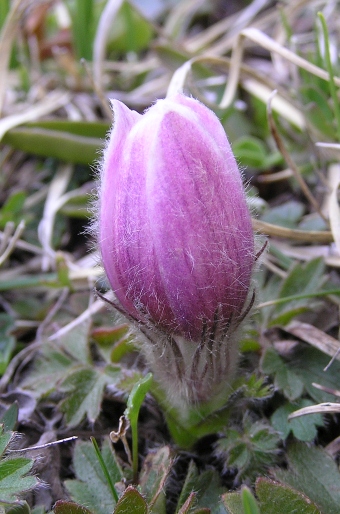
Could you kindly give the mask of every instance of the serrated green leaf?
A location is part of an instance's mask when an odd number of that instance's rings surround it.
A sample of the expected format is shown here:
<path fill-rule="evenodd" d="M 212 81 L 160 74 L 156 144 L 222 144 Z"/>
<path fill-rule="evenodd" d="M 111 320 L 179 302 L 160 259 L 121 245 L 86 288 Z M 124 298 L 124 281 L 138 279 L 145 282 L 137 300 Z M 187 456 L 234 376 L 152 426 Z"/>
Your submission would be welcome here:
<path fill-rule="evenodd" d="M 124 492 L 118 502 L 114 511 L 114 514 L 125 514 L 129 513 L 134 514 L 148 514 L 148 509 L 147 504 L 142 496 L 133 486 L 129 486 Z"/>
<path fill-rule="evenodd" d="M 9 431 L 6 431 L 5 428 L 4 424 L 0 424 L 0 457 L 3 455 L 7 448 L 13 436 L 13 433 Z"/>
<path fill-rule="evenodd" d="M 243 421 L 243 429 L 234 430 L 228 428 L 224 437 L 220 438 L 216 445 L 216 454 L 225 459 L 225 467 L 235 467 L 238 471 L 238 477 L 246 477 L 251 480 L 274 464 L 277 458 L 280 440 L 278 435 L 269 424 L 264 423 L 260 421 L 254 422 L 249 416 L 245 415 Z"/>
<path fill-rule="evenodd" d="M 212 470 L 206 471 L 199 475 L 195 465 L 191 460 L 188 470 L 187 475 L 178 501 L 176 513 L 182 507 L 192 491 L 195 491 L 196 495 L 195 497 L 196 501 L 193 510 L 200 508 L 210 508 L 212 514 L 226 514 L 225 508 L 221 502 L 221 495 L 224 491 L 220 486 L 218 473 Z"/>
<path fill-rule="evenodd" d="M 72 356 L 74 360 L 79 362 L 83 364 L 92 364 L 90 355 L 89 342 L 89 330 L 92 321 L 88 320 L 78 325 L 71 330 L 70 330 L 60 338 L 60 346 L 66 350 L 67 354 Z"/>
<path fill-rule="evenodd" d="M 148 503 L 154 506 L 151 512 L 165 512 L 165 498 L 164 485 L 171 469 L 173 462 L 170 449 L 167 445 L 161 448 L 155 453 L 149 453 L 144 461 L 142 469 L 139 478 L 139 485 L 140 491 L 143 495 Z"/>
<path fill-rule="evenodd" d="M 251 458 L 251 454 L 245 442 L 241 441 L 229 450 L 228 463 L 231 467 L 239 468 L 243 468 L 248 466 Z"/>
<path fill-rule="evenodd" d="M 224 505 L 227 510 L 228 514 L 244 514 L 244 511 L 242 503 L 241 493 L 239 492 L 234 492 L 230 493 L 226 493 L 222 496 L 222 500 Z"/>
<path fill-rule="evenodd" d="M 256 483 L 256 493 L 261 503 L 261 514 L 273 514 L 273 507 L 275 504 L 275 514 L 286 514 L 290 513 L 307 514 L 322 514 L 318 507 L 305 495 L 291 487 L 281 484 L 275 482 L 266 478 L 259 478 Z"/>
<path fill-rule="evenodd" d="M 327 452 L 321 448 L 313 446 L 307 446 L 306 444 L 296 442 L 290 445 L 287 452 L 288 470 L 278 469 L 274 471 L 274 476 L 278 481 L 288 485 L 300 491 L 313 501 L 322 512 L 336 514 L 340 514 L 340 474 L 337 465 Z"/>
<path fill-rule="evenodd" d="M 313 405 L 313 402 L 307 399 L 303 399 L 292 404 L 288 403 L 278 408 L 271 417 L 272 426 L 280 433 L 283 439 L 287 438 L 291 431 L 297 439 L 304 442 L 313 441 L 317 435 L 317 426 L 323 426 L 323 420 L 321 414 L 312 414 L 308 416 L 305 416 L 288 420 L 288 416 L 294 411 L 307 406 Z"/>
<path fill-rule="evenodd" d="M 274 348 L 268 348 L 264 354 L 261 363 L 262 371 L 266 374 L 273 375 L 275 387 L 283 392 L 284 395 L 291 401 L 295 400 L 301 396 L 304 387 L 304 383 L 294 371 L 277 353 Z"/>
<path fill-rule="evenodd" d="M 21 457 L 19 458 L 7 459 L 0 461 L 0 497 L 1 501 L 6 502 L 6 501 L 11 502 L 15 501 L 23 492 L 30 490 L 37 485 L 37 479 L 33 476 L 27 476 L 33 465 L 33 461 L 30 459 Z"/>
<path fill-rule="evenodd" d="M 296 350 L 289 364 L 290 367 L 294 372 L 303 382 L 305 388 L 310 396 L 316 403 L 320 403 L 330 401 L 334 401 L 334 395 L 313 387 L 313 383 L 321 384 L 336 391 L 339 387 L 340 365 L 339 360 L 335 360 L 325 373 L 324 369 L 331 362 L 329 357 L 315 348 L 309 346 L 301 345 Z"/>
<path fill-rule="evenodd" d="M 76 444 L 73 459 L 73 464 L 77 480 L 66 480 L 65 486 L 74 501 L 89 508 L 95 514 L 106 514 L 113 511 L 115 504 L 108 484 L 104 473 L 96 455 L 96 453 L 92 443 L 80 441 Z M 104 461 L 109 472 L 113 485 L 122 479 L 123 474 L 116 460 L 109 441 L 105 440 L 102 446 L 101 453 Z"/>
<path fill-rule="evenodd" d="M 111 366 L 107 366 L 103 369 L 91 368 L 85 367 L 77 369 L 66 378 L 60 387 L 61 391 L 68 393 L 66 398 L 60 403 L 60 408 L 65 414 L 65 418 L 67 423 L 70 427 L 75 426 L 80 423 L 85 416 L 92 422 L 98 417 L 102 400 L 104 388 L 109 383 L 114 384 L 119 381 L 121 374 L 120 368 Z"/>
<path fill-rule="evenodd" d="M 92 514 L 92 512 L 83 506 L 73 502 L 64 500 L 58 500 L 54 506 L 53 511 L 56 514 Z"/>
<path fill-rule="evenodd" d="M 0 420 L 0 424 L 2 424 L 4 428 L 5 431 L 11 431 L 15 429 L 18 419 L 18 414 L 19 410 L 17 401 L 15 402 L 5 411 Z M 1 454 L 1 449 L 0 451 L 0 456 Z M 1 442 L 0 445 L 1 447 Z"/>
<path fill-rule="evenodd" d="M 275 377 L 275 386 L 284 393 L 285 396 L 292 401 L 300 397 L 303 392 L 303 381 L 291 370 L 287 366 L 283 366 L 276 374 Z"/>
<path fill-rule="evenodd" d="M 189 464 L 188 469 L 184 483 L 178 500 L 176 512 L 178 512 L 180 509 L 185 503 L 191 492 L 194 490 L 193 485 L 198 476 L 198 471 L 196 466 L 194 462 L 191 460 Z"/>
<path fill-rule="evenodd" d="M 28 389 L 40 396 L 42 395 L 46 395 L 53 391 L 58 383 L 65 378 L 72 368 L 74 362 L 62 352 L 56 350 L 49 345 L 45 345 L 45 347 L 41 350 L 40 355 L 35 361 L 33 369 L 28 377 L 24 379 L 21 385 L 24 389 Z"/>

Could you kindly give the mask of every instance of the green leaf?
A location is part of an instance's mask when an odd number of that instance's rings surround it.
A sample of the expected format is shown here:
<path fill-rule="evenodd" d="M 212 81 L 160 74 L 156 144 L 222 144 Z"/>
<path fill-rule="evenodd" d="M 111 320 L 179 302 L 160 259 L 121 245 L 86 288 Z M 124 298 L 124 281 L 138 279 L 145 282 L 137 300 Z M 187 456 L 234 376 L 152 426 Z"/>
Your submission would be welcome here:
<path fill-rule="evenodd" d="M 138 419 L 140 408 L 144 400 L 146 395 L 150 388 L 153 380 L 152 373 L 148 373 L 146 376 L 141 379 L 134 385 L 132 390 L 128 398 L 127 407 L 125 411 L 125 415 L 129 420 L 131 426 L 132 438 L 132 450 L 133 468 L 133 472 L 134 480 L 137 481 L 138 465 Z"/>
<path fill-rule="evenodd" d="M 279 481 L 300 491 L 313 501 L 322 512 L 336 514 L 340 514 L 340 475 L 338 467 L 334 461 L 326 451 L 321 448 L 313 446 L 308 446 L 303 443 L 296 442 L 290 445 L 287 452 L 288 470 L 278 469 L 274 471 L 274 477 Z"/>
<path fill-rule="evenodd" d="M 261 139 L 247 135 L 248 136 L 243 136 L 233 142 L 233 152 L 237 160 L 243 166 L 254 168 L 260 170 L 269 168 L 282 162 L 282 155 L 278 152 L 270 153 Z"/>
<path fill-rule="evenodd" d="M 212 514 L 226 514 L 226 510 L 221 502 L 221 494 L 225 491 L 220 487 L 219 474 L 211 470 L 205 471 L 199 475 L 195 464 L 191 460 L 188 470 L 187 475 L 178 501 L 176 513 L 182 507 L 192 491 L 195 491 L 195 509 L 202 508 L 210 508 Z"/>
<path fill-rule="evenodd" d="M 312 401 L 307 399 L 303 399 L 293 403 L 295 404 L 288 403 L 278 408 L 271 417 L 272 426 L 280 433 L 283 439 L 287 438 L 291 431 L 298 440 L 307 442 L 309 441 L 313 441 L 317 435 L 317 426 L 323 426 L 323 420 L 321 414 L 312 414 L 308 416 L 304 416 L 288 420 L 288 416 L 293 412 L 301 408 L 313 405 Z"/>
<path fill-rule="evenodd" d="M 142 469 L 140 473 L 139 482 L 139 488 L 148 503 L 154 506 L 153 510 L 156 512 L 165 512 L 165 498 L 164 485 L 169 474 L 173 463 L 171 456 L 171 452 L 169 446 L 165 446 L 159 449 L 158 449 L 156 453 L 149 453 L 144 461 Z"/>
<path fill-rule="evenodd" d="M 114 327 L 107 327 L 97 328 L 91 332 L 92 338 L 96 341 L 101 353 L 106 361 L 116 363 L 120 361 L 125 354 L 131 352 L 134 348 L 133 339 L 129 334 L 129 326 L 126 324 L 122 324 Z"/>
<path fill-rule="evenodd" d="M 44 157 L 51 157 L 72 163 L 88 165 L 98 159 L 100 152 L 104 145 L 104 141 L 98 138 L 92 137 L 87 137 L 57 130 L 50 130 L 43 128 L 24 126 L 26 127 L 17 127 L 10 130 L 3 137 L 2 142 L 26 153 Z"/>
<path fill-rule="evenodd" d="M 53 511 L 56 514 L 92 514 L 92 512 L 83 506 L 76 503 L 70 501 L 60 500 L 59 499 L 54 506 Z"/>
<path fill-rule="evenodd" d="M 76 502 L 87 507 L 95 514 L 106 514 L 113 511 L 115 504 L 106 478 L 98 459 L 92 443 L 80 441 L 76 444 L 73 459 L 73 465 L 77 479 L 65 481 L 65 486 L 71 497 Z M 123 474 L 116 460 L 109 441 L 105 440 L 102 446 L 101 453 L 104 461 L 109 472 L 113 485 L 122 480 Z"/>
<path fill-rule="evenodd" d="M 304 345 L 299 345 L 293 355 L 289 365 L 292 370 L 303 382 L 305 388 L 310 396 L 316 403 L 320 403 L 330 401 L 334 401 L 334 395 L 316 388 L 313 385 L 313 383 L 321 384 L 330 389 L 335 390 L 339 389 L 340 362 L 335 360 L 325 373 L 324 369 L 330 362 L 330 357 L 315 348 Z"/>
<path fill-rule="evenodd" d="M 72 356 L 74 360 L 84 365 L 88 364 L 92 364 L 92 360 L 90 356 L 89 332 L 91 323 L 88 319 L 82 323 L 76 326 L 61 337 L 60 338 L 60 345 L 65 351 L 68 355 Z"/>
<path fill-rule="evenodd" d="M 318 507 L 307 497 L 302 493 L 286 485 L 280 484 L 266 478 L 259 478 L 256 483 L 256 494 L 261 503 L 261 514 L 273 514 L 273 507 L 275 504 L 275 514 L 286 514 L 290 513 L 307 514 L 322 514 Z"/>
<path fill-rule="evenodd" d="M 301 218 L 304 212 L 305 208 L 303 204 L 294 200 L 292 200 L 280 205 L 281 206 L 273 207 L 267 211 L 261 216 L 261 220 L 270 223 L 288 228 L 295 228 L 297 223 Z"/>
<path fill-rule="evenodd" d="M 233 467 L 238 469 L 238 478 L 246 477 L 251 481 L 258 475 L 262 473 L 276 462 L 278 453 L 278 446 L 280 442 L 279 436 L 270 425 L 260 421 L 254 423 L 251 417 L 246 414 L 243 419 L 243 427 L 236 430 L 229 428 L 225 430 L 225 436 L 220 438 L 216 446 L 216 453 L 225 459 L 224 467 L 227 468 Z"/>
<path fill-rule="evenodd" d="M 146 19 L 142 17 L 136 9 L 128 2 L 123 2 L 123 3 L 116 16 L 113 24 L 109 40 L 109 50 L 115 53 L 120 52 L 139 52 L 147 48 L 153 33 L 153 28 Z"/>
<path fill-rule="evenodd" d="M 6 459 L 0 461 L 0 498 L 1 502 L 14 502 L 22 493 L 32 489 L 37 485 L 37 479 L 33 476 L 26 476 L 31 470 L 34 462 L 30 459 L 21 457 L 20 458 Z"/>
<path fill-rule="evenodd" d="M 284 325 L 290 322 L 292 318 L 308 309 L 312 307 L 313 298 L 320 296 L 328 295 L 326 291 L 321 290 L 320 288 L 325 279 L 324 274 L 325 266 L 323 258 L 317 258 L 311 260 L 305 264 L 296 263 L 287 276 L 279 285 L 275 278 L 273 284 L 277 288 L 273 290 L 267 285 L 264 292 L 267 297 L 269 292 L 272 305 L 270 305 L 269 311 L 265 313 L 266 323 L 269 326 Z M 339 293 L 338 289 L 333 291 L 334 294 Z"/>
<path fill-rule="evenodd" d="M 244 514 L 244 510 L 242 502 L 241 493 L 239 492 L 233 492 L 231 493 L 225 493 L 222 497 L 222 501 L 228 512 L 228 514 Z"/>
<path fill-rule="evenodd" d="M 119 367 L 107 366 L 104 369 L 90 368 L 85 367 L 74 371 L 64 380 L 60 387 L 60 391 L 68 393 L 66 398 L 61 402 L 60 407 L 65 414 L 65 418 L 68 426 L 73 427 L 80 423 L 85 416 L 87 417 L 90 422 L 94 422 L 98 417 L 100 410 L 104 388 L 109 383 L 114 384 L 119 381 L 121 373 Z"/>
<path fill-rule="evenodd" d="M 257 503 L 254 497 L 251 492 L 247 487 L 243 487 L 241 492 L 242 504 L 243 506 L 244 514 L 260 514 L 260 511 Z"/>
<path fill-rule="evenodd" d="M 26 199 L 26 192 L 20 191 L 10 195 L 6 201 L 3 205 L 0 210 L 0 229 L 3 230 L 7 222 L 13 222 L 17 224 L 24 218 L 23 211 L 24 203 Z"/>
<path fill-rule="evenodd" d="M 7 367 L 16 344 L 16 340 L 11 332 L 14 327 L 14 321 L 13 317 L 5 313 L 0 313 L 0 376 L 4 373 Z"/>
<path fill-rule="evenodd" d="M 34 392 L 39 396 L 46 395 L 55 390 L 57 384 L 66 377 L 72 368 L 73 364 L 73 361 L 63 353 L 54 349 L 54 348 L 49 345 L 45 344 L 40 353 L 40 356 L 35 361 L 33 369 L 28 377 L 24 379 L 20 386 Z"/>
<path fill-rule="evenodd" d="M 2 424 L 4 428 L 5 431 L 12 431 L 15 429 L 18 419 L 18 414 L 19 410 L 17 401 L 15 402 L 5 411 L 0 420 L 0 424 Z M 0 457 L 1 455 L 1 450 L 0 452 Z M 1 442 L 0 445 L 1 447 Z"/>
<path fill-rule="evenodd" d="M 4 454 L 13 436 L 13 433 L 6 430 L 3 424 L 0 424 L 0 457 Z"/>
<path fill-rule="evenodd" d="M 85 58 L 87 61 L 92 59 L 94 32 L 94 0 L 77 0 L 72 3 L 73 9 L 71 9 L 73 39 L 74 45 L 78 59 Z"/>
<path fill-rule="evenodd" d="M 325 269 L 324 258 L 315 258 L 304 264 L 297 263 L 290 272 L 286 278 L 282 283 L 278 297 L 279 298 L 289 297 L 289 296 L 315 293 L 321 285 Z M 298 300 L 289 303 L 289 309 L 300 307 L 306 304 L 306 300 Z M 277 305 L 274 312 L 279 313 L 288 307 L 284 305 Z"/>
<path fill-rule="evenodd" d="M 148 514 L 148 508 L 146 503 L 144 499 L 141 495 L 133 486 L 129 486 L 124 492 L 122 496 L 119 500 L 114 511 L 114 514 Z"/>
<path fill-rule="evenodd" d="M 304 109 L 304 113 L 307 118 L 321 134 L 327 138 L 334 139 L 334 133 L 333 112 L 328 103 L 328 99 L 325 93 L 313 85 L 314 86 L 304 86 L 300 89 L 303 99 L 307 104 Z"/>
<path fill-rule="evenodd" d="M 178 500 L 176 513 L 183 505 L 184 505 L 187 499 L 190 495 L 191 493 L 194 489 L 193 485 L 198 476 L 198 471 L 196 466 L 194 462 L 191 460 L 189 464 L 188 469 L 184 483 Z"/>
<path fill-rule="evenodd" d="M 274 348 L 268 348 L 264 354 L 261 363 L 262 370 L 265 374 L 274 375 L 274 384 L 277 389 L 281 390 L 288 399 L 293 401 L 300 397 L 303 391 L 304 383 L 301 379 L 277 353 Z"/>

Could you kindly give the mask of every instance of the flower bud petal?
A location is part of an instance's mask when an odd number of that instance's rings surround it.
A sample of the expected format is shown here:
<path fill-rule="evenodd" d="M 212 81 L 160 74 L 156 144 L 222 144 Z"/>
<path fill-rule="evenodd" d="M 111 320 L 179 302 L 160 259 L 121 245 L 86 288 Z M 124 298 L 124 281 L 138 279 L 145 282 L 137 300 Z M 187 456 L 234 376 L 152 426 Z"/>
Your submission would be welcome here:
<path fill-rule="evenodd" d="M 215 114 L 196 100 L 179 95 L 160 100 L 141 116 L 117 101 L 113 101 L 114 123 L 104 159 L 100 200 L 100 244 L 104 267 L 115 294 L 124 311 L 137 320 L 149 322 L 168 333 L 199 342 L 204 331 L 214 326 L 217 316 L 219 322 L 227 323 L 241 317 L 249 290 L 254 259 L 254 237 L 239 170 L 223 128 Z"/>

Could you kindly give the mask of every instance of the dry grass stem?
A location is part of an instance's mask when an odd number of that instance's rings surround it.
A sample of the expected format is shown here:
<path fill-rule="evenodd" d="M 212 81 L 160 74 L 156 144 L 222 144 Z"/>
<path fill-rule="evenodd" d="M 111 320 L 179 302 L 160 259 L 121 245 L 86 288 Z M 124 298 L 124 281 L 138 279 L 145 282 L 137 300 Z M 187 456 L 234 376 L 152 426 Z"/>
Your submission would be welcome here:
<path fill-rule="evenodd" d="M 328 355 L 333 358 L 336 355 L 338 355 L 337 359 L 340 360 L 339 353 L 340 345 L 340 341 L 332 337 L 314 326 L 307 323 L 302 322 L 295 320 L 288 325 L 284 327 L 284 330 L 306 342 L 322 351 L 324 354 Z"/>
<path fill-rule="evenodd" d="M 252 221 L 254 230 L 266 235 L 274 237 L 290 239 L 298 241 L 303 241 L 307 243 L 319 243 L 324 244 L 333 242 L 333 235 L 331 231 L 307 231 L 296 229 L 292 229 L 269 223 L 260 220 L 254 219 Z"/>
<path fill-rule="evenodd" d="M 287 163 L 299 185 L 302 191 L 306 198 L 327 224 L 328 224 L 328 219 L 323 213 L 318 203 L 314 197 L 311 191 L 298 169 L 286 148 L 284 143 L 278 131 L 272 115 L 271 102 L 273 96 L 276 92 L 275 90 L 268 100 L 267 107 L 267 114 L 269 126 L 273 137 L 280 152 Z"/>
<path fill-rule="evenodd" d="M 106 307 L 105 303 L 101 300 L 96 300 L 79 316 L 56 332 L 56 333 L 49 337 L 49 341 L 53 341 L 58 339 L 62 337 L 70 331 L 76 327 L 88 321 L 92 316 Z M 104 295 L 103 295 L 106 299 L 110 300 L 114 298 L 112 292 L 110 292 Z"/>
<path fill-rule="evenodd" d="M 340 413 L 340 404 L 338 403 L 334 403 L 328 402 L 330 403 L 324 403 L 310 406 L 302 408 L 294 412 L 288 416 L 289 420 L 306 415 L 314 414 L 319 413 L 325 414 L 326 413 Z"/>
<path fill-rule="evenodd" d="M 230 74 L 224 94 L 220 104 L 222 108 L 226 108 L 232 104 L 238 86 L 241 64 L 243 56 L 244 40 L 247 38 L 269 51 L 276 53 L 293 64 L 326 81 L 329 81 L 329 74 L 324 70 L 306 60 L 284 47 L 262 32 L 255 28 L 247 28 L 241 32 L 234 45 L 231 61 Z M 334 81 L 337 86 L 340 86 L 340 77 L 334 77 Z"/>
<path fill-rule="evenodd" d="M 16 247 L 18 239 L 20 238 L 25 228 L 25 222 L 22 220 L 18 225 L 12 237 L 7 239 L 7 246 L 3 251 L 2 253 L 0 250 L 0 266 L 2 266 L 4 262 L 8 259 L 11 254 Z M 5 238 L 2 240 L 2 244 L 6 239 L 6 235 Z"/>
<path fill-rule="evenodd" d="M 37 119 L 53 112 L 66 105 L 70 100 L 70 94 L 63 91 L 54 91 L 47 94 L 44 99 L 38 102 L 21 113 L 8 116 L 0 120 L 0 141 L 1 141 L 5 133 L 12 128 L 17 126 Z"/>
<path fill-rule="evenodd" d="M 315 258 L 322 257 L 327 265 L 333 267 L 340 267 L 340 256 L 334 253 L 332 245 L 323 245 L 303 246 L 299 246 L 291 245 L 285 242 L 275 240 L 275 246 L 285 255 L 303 261 L 307 261 Z"/>
<path fill-rule="evenodd" d="M 53 228 L 56 214 L 59 208 L 59 204 L 58 202 L 61 196 L 67 188 L 71 178 L 73 170 L 72 166 L 68 165 L 60 167 L 50 184 L 48 193 L 44 208 L 43 216 L 39 224 L 38 231 L 38 236 L 44 250 L 44 256 L 42 260 L 42 270 L 46 271 L 49 267 L 54 265 L 55 257 L 55 252 L 52 247 L 51 244 L 53 233 Z"/>
<path fill-rule="evenodd" d="M 329 203 L 328 207 L 330 226 L 333 235 L 334 241 L 339 255 L 340 257 L 340 212 L 339 201 L 340 173 L 340 165 L 337 163 L 331 165 L 329 171 L 329 183 L 331 192 L 329 196 Z"/>
<path fill-rule="evenodd" d="M 103 83 L 103 63 L 105 59 L 105 55 L 108 37 L 114 20 L 124 0 L 108 0 L 101 14 L 96 33 L 93 48 L 93 65 L 94 81 L 96 85 L 96 89 L 101 92 L 100 97 L 105 96 L 104 91 L 105 87 Z"/>

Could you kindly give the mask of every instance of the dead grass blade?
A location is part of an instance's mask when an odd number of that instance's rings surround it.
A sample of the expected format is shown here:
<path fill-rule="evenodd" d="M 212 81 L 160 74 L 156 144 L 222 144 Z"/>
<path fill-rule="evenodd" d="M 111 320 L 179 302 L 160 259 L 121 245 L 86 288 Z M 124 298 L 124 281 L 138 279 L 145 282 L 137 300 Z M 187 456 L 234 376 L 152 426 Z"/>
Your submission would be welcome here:
<path fill-rule="evenodd" d="M 16 0 L 13 4 L 11 9 L 8 15 L 0 36 L 0 78 L 1 76 L 0 85 L 0 116 L 1 116 L 7 84 L 7 82 L 9 63 L 12 47 L 14 41 L 18 30 L 18 24 L 22 13 L 26 6 L 29 2 L 26 0 Z"/>
<path fill-rule="evenodd" d="M 292 229 L 269 223 L 259 220 L 253 218 L 252 222 L 254 230 L 266 235 L 281 238 L 291 239 L 299 241 L 303 241 L 307 243 L 318 243 L 325 244 L 333 242 L 333 235 L 331 231 L 307 231 L 296 229 Z"/>
<path fill-rule="evenodd" d="M 338 403 L 334 403 L 328 402 L 330 403 L 323 403 L 302 408 L 290 414 L 288 417 L 289 420 L 306 415 L 314 414 L 319 413 L 323 414 L 328 413 L 340 413 L 340 404 Z"/>
<path fill-rule="evenodd" d="M 340 360 L 339 352 L 340 348 L 340 341 L 339 341 L 317 328 L 312 325 L 295 320 L 288 325 L 284 327 L 284 330 L 315 347 L 327 355 L 331 357 L 337 355 L 336 359 Z"/>
<path fill-rule="evenodd" d="M 5 133 L 12 128 L 30 121 L 33 121 L 41 117 L 51 113 L 64 106 L 70 101 L 70 97 L 69 93 L 62 91 L 54 91 L 46 95 L 46 97 L 21 113 L 8 116 L 0 120 L 0 141 L 1 141 Z"/>

